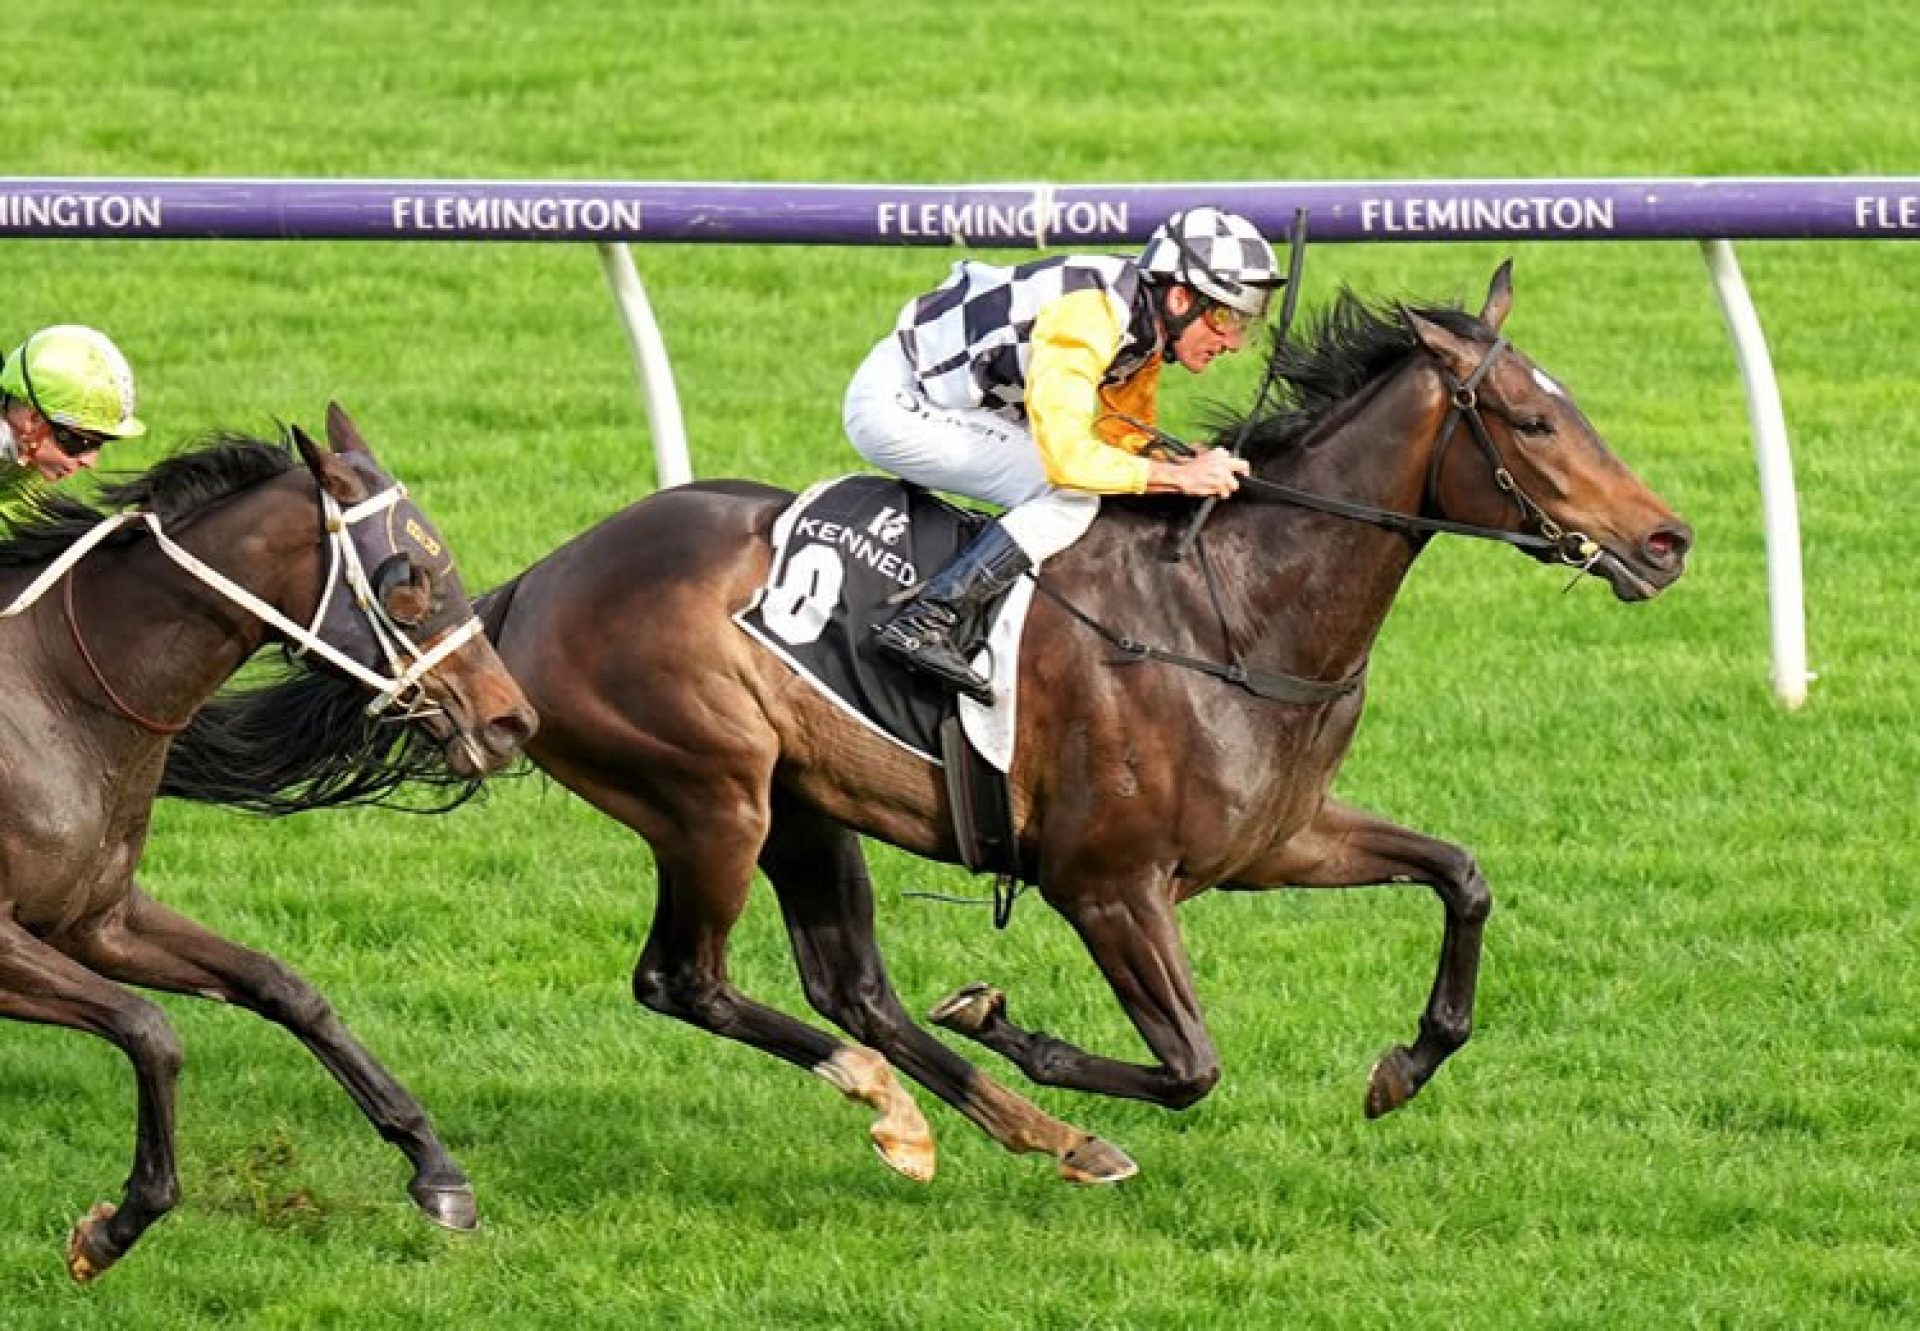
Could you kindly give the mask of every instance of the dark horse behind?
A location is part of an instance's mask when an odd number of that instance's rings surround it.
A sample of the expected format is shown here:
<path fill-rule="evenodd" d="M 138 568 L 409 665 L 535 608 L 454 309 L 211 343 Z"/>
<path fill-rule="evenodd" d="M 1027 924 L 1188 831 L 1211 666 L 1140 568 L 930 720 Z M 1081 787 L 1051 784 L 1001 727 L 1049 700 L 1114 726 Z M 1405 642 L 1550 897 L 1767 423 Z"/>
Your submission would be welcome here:
<path fill-rule="evenodd" d="M 1609 451 L 1568 394 L 1498 333 L 1512 298 L 1504 266 L 1477 317 L 1452 308 L 1381 311 L 1344 295 L 1299 345 L 1274 349 L 1282 406 L 1243 424 L 1254 475 L 1242 496 L 1219 507 L 1195 552 L 1178 564 L 1160 560 L 1193 512 L 1181 501 L 1110 501 L 1085 539 L 1046 566 L 1024 635 L 1013 790 L 1022 854 L 1045 900 L 1076 929 L 1152 1055 L 1124 1062 L 1016 1025 L 1000 990 L 971 984 L 935 1007 L 933 1020 L 1008 1057 L 1036 1082 L 1183 1108 L 1205 1096 L 1220 1076 L 1176 919 L 1177 905 L 1204 890 L 1422 883 L 1436 892 L 1445 913 L 1436 978 L 1412 1043 L 1390 1047 L 1370 1074 L 1364 1108 L 1374 1116 L 1402 1106 L 1468 1038 L 1490 888 L 1468 852 L 1340 802 L 1329 791 L 1363 709 L 1368 653 L 1409 568 L 1436 531 L 1504 539 L 1539 560 L 1579 565 L 1628 601 L 1650 598 L 1680 575 L 1692 532 Z M 640 1003 L 808 1068 L 878 1113 L 870 1134 L 886 1162 L 913 1178 L 933 1174 L 933 1138 L 894 1067 L 933 1091 L 1011 1150 L 1047 1152 L 1072 1181 L 1114 1181 L 1135 1170 L 1125 1154 L 1002 1087 L 914 1022 L 895 995 L 877 949 L 862 835 L 949 863 L 959 858 L 941 773 L 846 718 L 730 622 L 769 572 L 769 532 L 792 495 L 741 481 L 668 489 L 601 522 L 484 599 L 488 631 L 543 718 L 528 753 L 543 770 L 648 840 L 657 862 L 658 903 L 632 983 Z M 727 942 L 759 867 L 773 883 L 810 1004 L 861 1043 L 854 1045 L 747 997 L 727 977 Z M 312 682 L 211 708 L 184 741 L 222 744 L 229 729 L 297 704 Z"/>
<path fill-rule="evenodd" d="M 233 1003 L 283 1025 L 301 1040 L 412 1165 L 411 1195 L 432 1219 L 464 1229 L 477 1220 L 471 1188 L 418 1103 L 349 1032 L 319 992 L 274 957 L 230 943 L 148 897 L 135 879 L 170 742 L 198 707 L 266 640 L 293 635 L 342 674 L 334 703 L 307 712 L 297 736 L 313 767 L 306 797 L 313 806 L 351 800 L 407 773 L 473 781 L 512 762 L 535 724 L 525 699 L 478 628 L 445 544 L 336 406 L 328 414 L 329 451 L 292 430 L 299 458 L 286 445 L 231 437 L 163 461 L 144 475 L 103 492 L 115 515 L 59 498 L 0 537 L 0 650 L 7 686 L 0 735 L 0 1017 L 85 1030 L 118 1045 L 135 1068 L 138 1092 L 136 1153 L 120 1204 L 100 1203 L 73 1228 L 66 1256 L 72 1276 L 88 1281 L 119 1259 L 177 1199 L 173 1108 L 183 1049 L 160 1007 L 120 986 L 133 984 Z M 414 723 L 403 730 L 369 714 L 368 685 Z M 251 739 L 269 745 L 288 742 L 278 731 Z"/>

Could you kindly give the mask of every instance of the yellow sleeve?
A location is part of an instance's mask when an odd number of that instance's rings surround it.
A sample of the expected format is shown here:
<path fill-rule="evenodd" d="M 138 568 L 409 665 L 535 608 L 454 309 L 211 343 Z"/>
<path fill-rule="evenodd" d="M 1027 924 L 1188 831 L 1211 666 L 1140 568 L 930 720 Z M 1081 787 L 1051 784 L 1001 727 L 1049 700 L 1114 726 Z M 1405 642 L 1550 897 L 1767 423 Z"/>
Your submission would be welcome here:
<path fill-rule="evenodd" d="M 1089 289 L 1067 294 L 1041 311 L 1034 325 L 1025 401 L 1031 429 L 1049 481 L 1057 486 L 1099 493 L 1142 493 L 1146 488 L 1150 463 L 1095 434 L 1095 422 L 1104 412 L 1100 382 L 1118 352 L 1123 332 L 1119 313 L 1104 291 Z M 1115 389 L 1125 389 L 1145 374 Z"/>

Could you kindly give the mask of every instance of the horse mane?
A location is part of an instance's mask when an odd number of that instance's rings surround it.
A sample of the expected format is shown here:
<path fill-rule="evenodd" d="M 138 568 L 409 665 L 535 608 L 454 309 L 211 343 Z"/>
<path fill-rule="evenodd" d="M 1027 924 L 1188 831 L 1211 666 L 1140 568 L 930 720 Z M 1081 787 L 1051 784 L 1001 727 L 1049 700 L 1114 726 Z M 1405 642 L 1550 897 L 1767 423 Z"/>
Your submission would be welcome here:
<path fill-rule="evenodd" d="M 1484 339 L 1490 333 L 1480 319 L 1456 305 L 1406 307 L 1396 303 L 1371 304 L 1344 286 L 1332 304 L 1310 319 L 1302 335 L 1275 346 L 1268 355 L 1274 383 L 1270 401 L 1250 423 L 1246 413 L 1217 405 L 1206 423 L 1215 445 L 1230 445 L 1246 430 L 1243 451 L 1256 467 L 1263 460 L 1301 446 L 1319 426 L 1389 370 L 1413 353 L 1418 344 L 1402 312 L 1407 308 L 1459 335 Z"/>
<path fill-rule="evenodd" d="M 218 433 L 202 438 L 188 450 L 163 459 L 139 476 L 100 488 L 98 507 L 55 493 L 36 495 L 19 503 L 17 512 L 0 519 L 0 567 L 17 567 L 50 562 L 118 510 L 148 508 L 168 523 L 193 513 L 214 502 L 299 466 L 286 439 L 273 443 L 234 433 Z M 109 538 L 108 545 L 136 539 L 141 534 L 131 529 Z"/>
<path fill-rule="evenodd" d="M 158 795 L 276 817 L 323 808 L 374 805 L 420 813 L 441 813 L 457 807 L 483 791 L 482 779 L 458 777 L 447 768 L 441 747 L 414 727 L 367 715 L 366 688 L 341 674 L 311 668 L 284 654 L 276 673 L 263 682 L 226 690 L 209 700 L 170 745 Z"/>

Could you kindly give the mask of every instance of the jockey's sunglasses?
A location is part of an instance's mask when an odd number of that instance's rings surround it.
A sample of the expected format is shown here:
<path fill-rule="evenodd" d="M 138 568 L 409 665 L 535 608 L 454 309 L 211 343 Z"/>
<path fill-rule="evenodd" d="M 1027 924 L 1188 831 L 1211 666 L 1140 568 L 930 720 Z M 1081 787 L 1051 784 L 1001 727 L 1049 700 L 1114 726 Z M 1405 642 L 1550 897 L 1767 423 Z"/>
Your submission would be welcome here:
<path fill-rule="evenodd" d="M 57 421 L 41 404 L 34 389 L 30 369 L 31 339 L 22 349 L 20 359 L 21 376 L 29 403 L 47 424 L 57 447 L 68 456 L 77 458 L 98 451 L 107 439 Z"/>
<path fill-rule="evenodd" d="M 1253 317 L 1231 307 L 1203 298 L 1201 317 L 1211 330 L 1222 336 L 1230 336 L 1236 333 L 1245 335 L 1256 321 Z"/>

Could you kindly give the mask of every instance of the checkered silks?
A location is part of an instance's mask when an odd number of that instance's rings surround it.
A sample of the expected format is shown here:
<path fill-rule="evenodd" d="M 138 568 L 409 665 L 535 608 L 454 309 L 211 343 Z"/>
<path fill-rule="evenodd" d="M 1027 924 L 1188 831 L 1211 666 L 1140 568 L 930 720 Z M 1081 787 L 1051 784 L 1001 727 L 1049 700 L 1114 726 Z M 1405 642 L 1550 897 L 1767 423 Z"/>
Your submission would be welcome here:
<path fill-rule="evenodd" d="M 984 408 L 1024 426 L 1026 389 L 1034 322 L 1049 303 L 1070 292 L 1094 289 L 1107 295 L 1124 330 L 1118 354 L 1104 376 L 1108 384 L 1134 375 L 1159 352 L 1155 326 L 1143 297 L 1139 271 L 1132 260 L 1116 256 L 1058 256 L 1004 268 L 965 259 L 956 263 L 946 283 L 904 306 L 894 329 L 927 400 L 948 409 Z"/>

